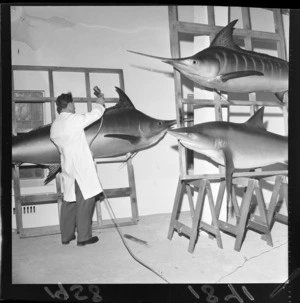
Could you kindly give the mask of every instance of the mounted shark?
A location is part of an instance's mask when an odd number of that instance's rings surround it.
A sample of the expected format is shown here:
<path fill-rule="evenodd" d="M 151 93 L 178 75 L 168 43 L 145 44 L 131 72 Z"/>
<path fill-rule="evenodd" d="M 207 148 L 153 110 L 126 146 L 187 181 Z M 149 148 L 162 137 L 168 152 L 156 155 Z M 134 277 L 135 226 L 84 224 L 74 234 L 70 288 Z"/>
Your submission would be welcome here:
<path fill-rule="evenodd" d="M 225 166 L 226 176 L 227 200 L 229 214 L 232 210 L 231 196 L 232 180 L 232 176 L 234 169 L 249 169 L 267 166 L 277 163 L 287 163 L 288 159 L 288 138 L 268 131 L 264 128 L 263 119 L 264 107 L 261 107 L 249 120 L 244 123 L 236 123 L 221 121 L 216 121 L 203 123 L 192 126 L 169 130 L 168 133 L 177 138 L 183 146 L 196 152 L 206 155 L 217 163 L 221 165 Z"/>
<path fill-rule="evenodd" d="M 234 26 L 238 20 L 235 20 L 231 22 L 219 32 L 211 43 L 209 47 L 199 52 L 192 56 L 183 58 L 166 58 L 155 56 L 133 51 L 128 51 L 130 52 L 149 57 L 159 59 L 171 65 L 188 78 L 201 86 L 218 91 L 245 93 L 257 92 L 261 91 L 274 93 L 281 102 L 279 103 L 283 106 L 283 99 L 284 95 L 288 90 L 288 79 L 289 67 L 288 62 L 282 59 L 268 55 L 252 51 L 241 49 L 233 40 L 233 34 Z"/>
<path fill-rule="evenodd" d="M 141 150 L 149 148 L 158 143 L 165 136 L 167 129 L 176 124 L 176 120 L 158 120 L 148 116 L 136 109 L 129 98 L 120 88 L 116 87 L 116 90 L 119 96 L 119 100 L 116 105 L 107 109 L 102 118 L 90 125 L 85 130 L 85 135 L 95 158 L 114 157 L 124 155 L 128 153 L 135 153 Z M 51 181 L 60 170 L 60 156 L 57 149 L 50 139 L 50 130 L 51 124 L 35 129 L 27 133 L 12 138 L 12 162 L 17 165 L 24 163 L 31 163 L 49 166 L 50 173 L 45 181 L 45 184 Z"/>

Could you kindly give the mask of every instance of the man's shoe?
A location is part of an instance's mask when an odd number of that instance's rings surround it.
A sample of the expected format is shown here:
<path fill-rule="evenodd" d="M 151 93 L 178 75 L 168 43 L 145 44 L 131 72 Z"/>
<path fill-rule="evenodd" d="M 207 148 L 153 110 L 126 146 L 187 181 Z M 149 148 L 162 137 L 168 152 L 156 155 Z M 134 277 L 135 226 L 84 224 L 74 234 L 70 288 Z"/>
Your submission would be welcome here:
<path fill-rule="evenodd" d="M 73 238 L 68 241 L 62 241 L 62 244 L 65 245 L 69 244 L 70 242 L 71 241 L 76 239 L 76 236 L 75 235 L 72 237 Z"/>
<path fill-rule="evenodd" d="M 84 246 L 88 244 L 93 244 L 99 241 L 99 238 L 97 236 L 93 236 L 95 237 L 92 237 L 88 240 L 80 242 L 78 240 L 77 245 L 78 246 Z"/>

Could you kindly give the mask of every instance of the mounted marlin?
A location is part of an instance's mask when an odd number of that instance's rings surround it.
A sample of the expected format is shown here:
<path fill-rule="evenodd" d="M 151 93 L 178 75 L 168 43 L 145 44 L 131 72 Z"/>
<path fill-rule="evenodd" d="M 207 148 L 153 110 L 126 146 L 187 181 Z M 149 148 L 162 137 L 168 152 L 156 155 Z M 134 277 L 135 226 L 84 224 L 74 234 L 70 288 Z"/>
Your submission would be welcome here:
<path fill-rule="evenodd" d="M 288 138 L 268 131 L 264 128 L 263 119 L 264 107 L 261 107 L 249 120 L 244 123 L 236 123 L 221 121 L 216 121 L 203 123 L 192 126 L 169 130 L 168 133 L 177 138 L 183 146 L 187 148 L 207 156 L 219 164 L 225 166 L 226 176 L 227 201 L 230 212 L 232 208 L 231 200 L 232 176 L 234 169 L 249 169 L 267 166 L 277 163 L 286 163 L 288 159 Z"/>
<path fill-rule="evenodd" d="M 288 90 L 288 79 L 289 67 L 288 62 L 282 59 L 268 55 L 252 51 L 241 49 L 233 40 L 233 34 L 234 26 L 238 20 L 235 20 L 231 22 L 219 32 L 211 43 L 209 47 L 201 51 L 190 57 L 180 58 L 166 58 L 144 54 L 139 52 L 129 51 L 130 52 L 153 58 L 160 59 L 164 62 L 171 65 L 188 78 L 203 87 L 213 89 L 217 91 L 246 93 L 263 91 L 264 92 L 271 92 L 275 94 L 282 104 L 284 95 Z"/>
<path fill-rule="evenodd" d="M 167 129 L 176 124 L 176 120 L 158 120 L 148 116 L 136 109 L 129 98 L 120 88 L 116 87 L 116 90 L 119 96 L 119 100 L 116 105 L 107 109 L 102 118 L 93 123 L 85 129 L 86 137 L 95 158 L 112 157 L 120 156 L 129 153 L 135 153 L 141 150 L 149 148 L 158 143 L 165 136 Z M 54 177 L 56 173 L 60 171 L 60 157 L 56 147 L 50 140 L 50 130 L 51 124 L 35 129 L 27 133 L 12 138 L 12 162 L 18 165 L 25 163 L 31 163 L 43 165 L 50 167 L 50 173 L 45 182 L 46 183 L 50 182 Z"/>

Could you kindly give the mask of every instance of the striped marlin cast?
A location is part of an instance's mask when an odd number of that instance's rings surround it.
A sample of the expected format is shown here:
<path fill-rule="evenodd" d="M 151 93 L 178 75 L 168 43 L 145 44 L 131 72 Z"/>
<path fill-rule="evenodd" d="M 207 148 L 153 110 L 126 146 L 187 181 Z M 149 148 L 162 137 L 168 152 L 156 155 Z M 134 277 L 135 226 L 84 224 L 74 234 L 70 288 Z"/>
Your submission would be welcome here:
<path fill-rule="evenodd" d="M 130 52 L 149 57 L 159 59 L 171 65 L 180 72 L 193 81 L 203 87 L 217 91 L 241 93 L 262 92 L 273 92 L 279 100 L 282 106 L 284 94 L 288 91 L 288 83 L 289 65 L 287 61 L 273 56 L 243 49 L 236 45 L 233 39 L 233 33 L 234 27 L 238 20 L 235 20 L 231 22 L 219 32 L 211 43 L 209 47 L 199 52 L 192 56 L 183 58 L 166 58 L 155 56 L 133 51 L 128 51 Z"/>

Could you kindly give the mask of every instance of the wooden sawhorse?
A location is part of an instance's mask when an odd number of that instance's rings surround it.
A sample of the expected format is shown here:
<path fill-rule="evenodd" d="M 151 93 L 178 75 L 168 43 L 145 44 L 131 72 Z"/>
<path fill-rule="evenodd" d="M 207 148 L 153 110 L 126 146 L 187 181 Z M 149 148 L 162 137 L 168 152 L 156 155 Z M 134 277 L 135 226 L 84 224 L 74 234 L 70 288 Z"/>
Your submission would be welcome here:
<path fill-rule="evenodd" d="M 196 240 L 197 240 L 199 228 L 212 234 L 216 237 L 217 243 L 220 248 L 223 248 L 220 231 L 216 214 L 215 209 L 211 188 L 209 180 L 205 179 L 199 180 L 183 180 L 179 179 L 171 219 L 168 235 L 168 239 L 172 239 L 173 234 L 175 230 L 180 234 L 182 233 L 186 235 L 190 238 L 188 249 L 191 254 L 194 250 Z M 184 191 L 187 193 L 189 202 L 192 220 L 192 228 L 189 227 L 181 222 L 178 221 L 178 218 L 181 208 Z M 213 223 L 211 225 L 201 220 L 202 211 L 206 194 L 207 194 Z M 198 195 L 195 210 L 193 200 L 192 191 L 198 187 Z M 192 190 L 192 186 L 194 187 Z"/>
<path fill-rule="evenodd" d="M 237 173 L 233 174 L 233 185 L 237 185 L 241 186 L 245 188 L 240 207 L 238 205 L 234 186 L 232 188 L 232 199 L 236 221 L 236 225 L 223 221 L 219 218 L 225 192 L 226 184 L 222 175 L 202 175 L 207 178 L 200 178 L 196 176 L 186 176 L 179 179 L 167 238 L 171 240 L 175 230 L 180 234 L 182 233 L 190 237 L 188 251 L 193 252 L 198 235 L 199 229 L 203 230 L 213 235 L 216 239 L 219 247 L 223 247 L 220 231 L 234 235 L 236 238 L 234 249 L 240 251 L 247 227 L 263 234 L 262 239 L 266 240 L 268 245 L 273 246 L 271 234 L 271 219 L 274 215 L 276 201 L 279 194 L 279 187 L 287 188 L 282 183 L 282 177 L 287 171 L 275 171 L 270 172 L 255 172 Z M 261 178 L 268 178 L 273 177 L 277 175 L 268 212 L 267 212 L 261 186 L 259 180 Z M 178 220 L 184 193 L 187 193 L 192 220 L 192 227 L 187 226 Z M 209 224 L 201 220 L 205 196 L 207 194 L 213 223 Z M 210 182 L 216 181 L 220 181 L 218 194 L 215 205 L 212 194 Z M 251 214 L 252 198 L 255 194 L 259 211 L 259 215 Z M 193 199 L 192 186 L 198 189 L 198 195 L 195 209 Z"/>

